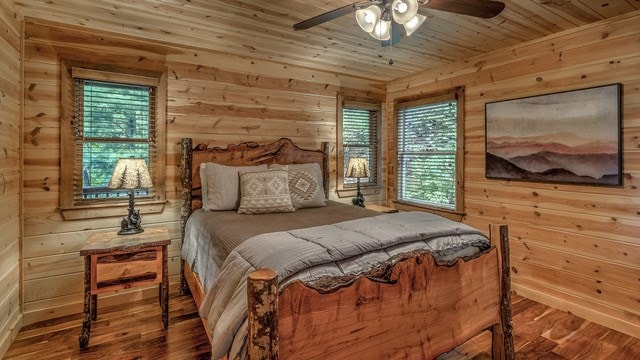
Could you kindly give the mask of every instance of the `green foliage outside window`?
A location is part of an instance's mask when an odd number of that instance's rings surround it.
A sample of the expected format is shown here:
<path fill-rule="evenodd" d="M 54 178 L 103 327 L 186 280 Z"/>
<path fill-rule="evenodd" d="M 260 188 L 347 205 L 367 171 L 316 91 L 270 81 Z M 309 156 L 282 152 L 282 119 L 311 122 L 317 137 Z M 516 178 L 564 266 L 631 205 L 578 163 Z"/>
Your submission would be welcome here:
<path fill-rule="evenodd" d="M 402 108 L 398 112 L 398 199 L 414 203 L 422 204 L 450 209 L 456 209 L 456 160 L 457 138 L 457 107 L 455 101 L 441 102 Z"/>
<path fill-rule="evenodd" d="M 149 164 L 150 124 L 151 109 L 150 94 L 153 89 L 149 87 L 88 80 L 81 80 L 80 84 L 83 88 L 82 99 L 83 126 L 81 130 L 82 154 L 82 172 L 83 198 L 96 198 L 120 196 L 126 196 L 126 192 L 115 192 L 106 188 L 118 158 L 125 157 L 140 157 L 146 159 Z"/>

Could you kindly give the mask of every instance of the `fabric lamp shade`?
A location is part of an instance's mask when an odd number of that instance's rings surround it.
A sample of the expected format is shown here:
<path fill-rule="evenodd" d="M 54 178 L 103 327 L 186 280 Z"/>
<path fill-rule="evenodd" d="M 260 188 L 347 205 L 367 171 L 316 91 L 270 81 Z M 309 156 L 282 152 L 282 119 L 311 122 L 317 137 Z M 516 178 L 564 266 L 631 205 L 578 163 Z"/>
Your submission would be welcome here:
<path fill-rule="evenodd" d="M 144 158 L 120 158 L 117 163 L 107 188 L 114 189 L 147 189 L 153 187 L 150 174 Z"/>
<path fill-rule="evenodd" d="M 355 157 L 349 159 L 347 170 L 345 177 L 356 178 L 361 178 L 370 177 L 370 172 L 368 164 L 368 159 Z"/>

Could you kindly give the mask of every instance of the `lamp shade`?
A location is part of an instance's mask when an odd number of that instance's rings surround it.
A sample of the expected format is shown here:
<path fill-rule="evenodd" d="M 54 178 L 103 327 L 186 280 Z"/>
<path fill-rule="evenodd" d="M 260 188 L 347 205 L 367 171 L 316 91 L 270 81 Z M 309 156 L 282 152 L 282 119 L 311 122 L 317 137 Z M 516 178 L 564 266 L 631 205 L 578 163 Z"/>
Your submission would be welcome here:
<path fill-rule="evenodd" d="M 385 41 L 391 38 L 391 20 L 379 20 L 375 25 L 373 30 L 369 34 L 376 39 L 381 41 Z"/>
<path fill-rule="evenodd" d="M 404 24 L 410 21 L 417 14 L 419 6 L 417 0 L 394 0 L 392 3 L 392 10 L 393 18 L 396 22 L 400 24 Z"/>
<path fill-rule="evenodd" d="M 150 174 L 144 158 L 120 158 L 117 163 L 107 188 L 114 189 L 147 189 L 153 187 Z"/>
<path fill-rule="evenodd" d="M 355 157 L 349 159 L 347 170 L 345 177 L 356 178 L 361 178 L 370 177 L 370 173 L 368 163 L 368 159 L 364 158 Z"/>
<path fill-rule="evenodd" d="M 416 14 L 411 20 L 404 24 L 403 25 L 405 29 L 407 36 L 409 36 L 423 24 L 426 19 L 426 16 L 420 14 Z"/>
<path fill-rule="evenodd" d="M 356 20 L 358 24 L 365 32 L 369 32 L 373 31 L 374 27 L 378 21 L 381 17 L 381 10 L 379 6 L 375 5 L 372 5 L 366 8 L 357 10 L 355 13 Z"/>

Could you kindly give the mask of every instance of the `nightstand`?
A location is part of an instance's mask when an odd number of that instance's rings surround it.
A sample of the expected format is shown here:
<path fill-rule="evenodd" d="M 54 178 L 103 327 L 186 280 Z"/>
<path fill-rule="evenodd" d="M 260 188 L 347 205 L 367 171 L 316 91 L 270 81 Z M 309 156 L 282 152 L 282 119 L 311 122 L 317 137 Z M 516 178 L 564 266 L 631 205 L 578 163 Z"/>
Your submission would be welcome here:
<path fill-rule="evenodd" d="M 367 204 L 366 203 L 365 208 L 376 211 L 386 213 L 395 213 L 399 212 L 399 210 L 394 208 L 384 206 L 375 204 Z"/>
<path fill-rule="evenodd" d="M 89 237 L 80 251 L 80 255 L 84 257 L 85 266 L 84 289 L 84 309 L 82 333 L 79 339 L 80 348 L 86 348 L 89 342 L 91 323 L 97 319 L 97 294 L 153 284 L 159 284 L 159 301 L 162 308 L 162 320 L 164 329 L 168 328 L 168 287 L 167 246 L 172 242 L 166 227 L 155 227 L 145 229 L 142 233 L 131 235 L 118 235 L 116 231 L 96 233 Z"/>

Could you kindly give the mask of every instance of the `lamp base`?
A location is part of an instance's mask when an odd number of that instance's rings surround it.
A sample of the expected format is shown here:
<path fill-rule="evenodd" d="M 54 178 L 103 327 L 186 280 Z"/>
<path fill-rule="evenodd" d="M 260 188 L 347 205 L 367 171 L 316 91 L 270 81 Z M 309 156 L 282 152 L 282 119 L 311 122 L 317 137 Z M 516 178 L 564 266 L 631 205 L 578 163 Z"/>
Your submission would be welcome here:
<path fill-rule="evenodd" d="M 141 227 L 137 228 L 132 228 L 122 229 L 116 234 L 121 235 L 130 235 L 140 233 L 144 231 L 145 230 Z"/>
<path fill-rule="evenodd" d="M 141 225 L 141 218 L 138 210 L 134 210 L 134 194 L 133 190 L 130 190 L 128 196 L 129 194 L 129 199 L 128 216 L 122 218 L 121 223 L 121 230 L 116 234 L 121 235 L 130 235 L 140 233 L 144 231 Z"/>
<path fill-rule="evenodd" d="M 365 200 L 364 196 L 360 190 L 360 183 L 358 178 L 357 181 L 357 193 L 356 197 L 352 198 L 352 203 L 353 205 L 361 207 L 365 207 L 364 203 L 366 201 Z"/>

